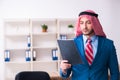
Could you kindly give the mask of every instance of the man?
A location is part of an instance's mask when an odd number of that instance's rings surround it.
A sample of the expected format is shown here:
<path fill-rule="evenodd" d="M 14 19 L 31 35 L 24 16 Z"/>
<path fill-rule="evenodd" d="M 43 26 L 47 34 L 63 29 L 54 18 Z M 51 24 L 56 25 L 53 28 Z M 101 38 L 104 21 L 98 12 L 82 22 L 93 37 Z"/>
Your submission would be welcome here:
<path fill-rule="evenodd" d="M 75 43 L 77 48 L 78 48 L 80 54 L 82 58 L 83 62 L 82 64 L 72 65 L 68 63 L 67 64 L 68 60 L 62 60 L 60 66 L 60 75 L 64 78 L 66 78 L 70 76 L 71 74 L 71 79 L 74 80 L 108 80 L 108 73 L 110 73 L 110 80 L 119 80 L 119 75 L 118 62 L 115 48 L 112 40 L 106 38 L 106 36 L 98 19 L 98 14 L 91 10 L 87 10 L 80 13 L 79 16 L 76 28 L 76 38 L 74 40 Z"/>

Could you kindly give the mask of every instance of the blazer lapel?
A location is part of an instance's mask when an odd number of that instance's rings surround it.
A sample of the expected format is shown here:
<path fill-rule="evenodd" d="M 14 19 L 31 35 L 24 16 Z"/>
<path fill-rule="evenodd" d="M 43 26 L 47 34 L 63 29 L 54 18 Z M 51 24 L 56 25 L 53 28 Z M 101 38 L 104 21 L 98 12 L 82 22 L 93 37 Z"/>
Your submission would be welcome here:
<path fill-rule="evenodd" d="M 100 37 L 98 37 L 98 46 L 96 55 L 93 61 L 92 66 L 95 62 L 96 64 L 96 61 L 100 58 L 98 58 L 101 54 L 101 52 L 99 51 L 103 50 L 102 47 L 104 43 L 104 40 Z"/>
<path fill-rule="evenodd" d="M 76 42 L 78 49 L 80 53 L 81 57 L 83 61 L 83 63 L 89 64 L 88 63 L 85 57 L 85 53 L 84 49 L 83 38 L 81 35 L 75 42 Z"/>

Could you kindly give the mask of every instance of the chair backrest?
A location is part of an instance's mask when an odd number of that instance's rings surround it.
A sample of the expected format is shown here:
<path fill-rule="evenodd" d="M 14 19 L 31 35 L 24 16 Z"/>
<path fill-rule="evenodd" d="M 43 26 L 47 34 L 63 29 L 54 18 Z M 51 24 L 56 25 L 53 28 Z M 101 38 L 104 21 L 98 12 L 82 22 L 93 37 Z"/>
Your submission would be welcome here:
<path fill-rule="evenodd" d="M 24 71 L 20 72 L 15 76 L 15 80 L 50 80 L 50 77 L 48 73 L 43 71 Z"/>
<path fill-rule="evenodd" d="M 119 73 L 119 80 L 120 80 L 120 71 Z"/>

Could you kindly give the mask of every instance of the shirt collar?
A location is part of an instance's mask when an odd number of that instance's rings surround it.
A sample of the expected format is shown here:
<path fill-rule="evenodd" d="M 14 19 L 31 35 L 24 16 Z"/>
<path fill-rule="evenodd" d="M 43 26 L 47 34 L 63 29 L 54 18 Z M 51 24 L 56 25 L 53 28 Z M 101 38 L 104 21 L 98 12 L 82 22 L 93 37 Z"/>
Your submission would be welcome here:
<path fill-rule="evenodd" d="M 94 42 L 97 37 L 98 36 L 94 35 L 91 37 L 91 41 Z M 84 43 L 88 42 L 87 41 L 87 38 L 84 34 L 83 37 Z"/>

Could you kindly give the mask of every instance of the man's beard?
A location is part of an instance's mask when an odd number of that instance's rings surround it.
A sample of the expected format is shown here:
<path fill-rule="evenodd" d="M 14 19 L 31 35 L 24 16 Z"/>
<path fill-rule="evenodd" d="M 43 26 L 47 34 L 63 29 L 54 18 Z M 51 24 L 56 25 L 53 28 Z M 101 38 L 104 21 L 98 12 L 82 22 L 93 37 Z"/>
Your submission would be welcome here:
<path fill-rule="evenodd" d="M 93 29 L 88 33 L 87 33 L 83 35 L 89 36 L 94 34 L 94 30 Z"/>

